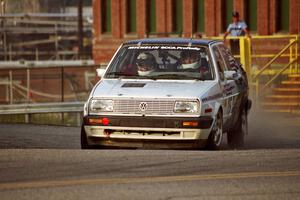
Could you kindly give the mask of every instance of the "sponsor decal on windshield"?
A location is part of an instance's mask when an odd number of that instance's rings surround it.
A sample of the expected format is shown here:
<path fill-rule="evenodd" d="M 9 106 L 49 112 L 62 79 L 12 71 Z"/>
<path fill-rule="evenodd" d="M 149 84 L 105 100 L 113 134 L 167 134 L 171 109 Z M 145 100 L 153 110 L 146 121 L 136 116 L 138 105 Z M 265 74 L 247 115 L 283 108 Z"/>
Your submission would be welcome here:
<path fill-rule="evenodd" d="M 131 46 L 127 48 L 130 49 L 148 49 L 153 50 L 154 48 L 154 50 L 158 49 L 167 50 L 194 50 L 198 51 L 202 49 L 198 47 L 192 47 L 176 46 Z"/>

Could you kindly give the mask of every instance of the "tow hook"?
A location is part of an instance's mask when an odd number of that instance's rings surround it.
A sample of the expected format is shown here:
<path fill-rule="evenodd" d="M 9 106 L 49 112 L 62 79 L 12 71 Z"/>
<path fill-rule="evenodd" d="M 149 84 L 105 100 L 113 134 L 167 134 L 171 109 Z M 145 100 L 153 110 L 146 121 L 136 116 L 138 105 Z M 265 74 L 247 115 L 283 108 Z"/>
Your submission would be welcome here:
<path fill-rule="evenodd" d="M 106 138 L 109 138 L 111 133 L 111 131 L 109 130 L 104 130 L 104 134 Z"/>

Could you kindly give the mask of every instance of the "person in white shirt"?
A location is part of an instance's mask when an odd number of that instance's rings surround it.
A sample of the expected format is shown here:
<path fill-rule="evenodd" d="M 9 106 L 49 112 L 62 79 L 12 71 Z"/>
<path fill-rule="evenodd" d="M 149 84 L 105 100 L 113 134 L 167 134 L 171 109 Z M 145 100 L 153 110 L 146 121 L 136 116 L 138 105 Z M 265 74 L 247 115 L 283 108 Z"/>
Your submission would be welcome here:
<path fill-rule="evenodd" d="M 239 19 L 239 13 L 235 11 L 232 13 L 232 17 L 233 23 L 229 24 L 229 25 L 225 33 L 224 34 L 224 42 L 226 42 L 226 38 L 230 33 L 230 36 L 234 36 L 235 37 L 239 36 L 243 36 L 247 35 L 250 39 L 251 37 L 248 30 L 247 29 L 247 24 Z M 230 47 L 233 54 L 239 54 L 240 50 L 239 49 L 239 40 L 237 39 L 231 39 L 230 42 Z"/>

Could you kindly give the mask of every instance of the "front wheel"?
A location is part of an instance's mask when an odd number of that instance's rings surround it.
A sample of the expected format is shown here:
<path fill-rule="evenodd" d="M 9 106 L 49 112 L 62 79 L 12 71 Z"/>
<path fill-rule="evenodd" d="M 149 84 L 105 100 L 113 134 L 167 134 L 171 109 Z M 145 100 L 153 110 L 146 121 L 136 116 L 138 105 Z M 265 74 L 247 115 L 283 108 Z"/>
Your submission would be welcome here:
<path fill-rule="evenodd" d="M 223 123 L 222 114 L 220 111 L 217 115 L 214 123 L 210 134 L 208 139 L 207 148 L 211 150 L 218 150 L 222 147 L 221 146 L 223 135 Z"/>
<path fill-rule="evenodd" d="M 237 123 L 233 129 L 228 133 L 227 138 L 228 144 L 231 149 L 239 149 L 244 147 L 244 141 L 246 134 L 247 136 L 248 128 L 248 124 L 247 113 L 245 109 L 243 109 L 240 115 Z"/>

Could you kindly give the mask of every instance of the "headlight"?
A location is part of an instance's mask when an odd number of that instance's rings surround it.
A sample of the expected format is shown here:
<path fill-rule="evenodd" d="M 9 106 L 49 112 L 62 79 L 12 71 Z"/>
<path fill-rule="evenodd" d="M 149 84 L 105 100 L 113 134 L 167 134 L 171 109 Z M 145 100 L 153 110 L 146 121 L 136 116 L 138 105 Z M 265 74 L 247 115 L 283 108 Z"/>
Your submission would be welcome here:
<path fill-rule="evenodd" d="M 199 110 L 199 103 L 196 101 L 177 101 L 176 103 L 175 101 L 174 112 L 177 113 L 197 113 Z"/>
<path fill-rule="evenodd" d="M 112 112 L 113 110 L 113 100 L 107 100 L 93 99 L 92 101 L 91 99 L 90 106 L 90 110 L 89 108 L 90 113 L 108 112 Z"/>

